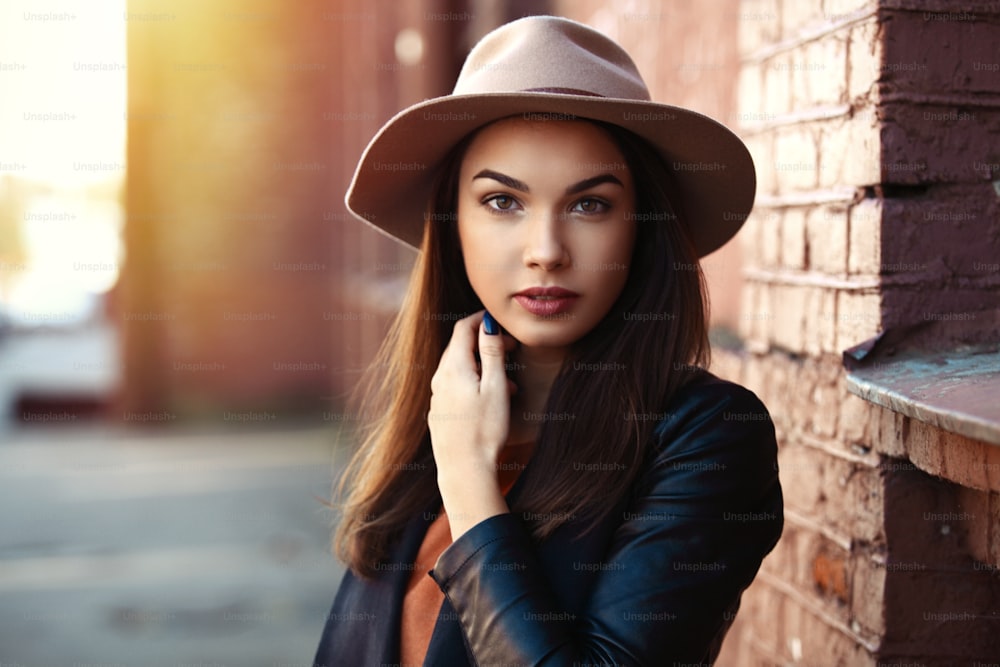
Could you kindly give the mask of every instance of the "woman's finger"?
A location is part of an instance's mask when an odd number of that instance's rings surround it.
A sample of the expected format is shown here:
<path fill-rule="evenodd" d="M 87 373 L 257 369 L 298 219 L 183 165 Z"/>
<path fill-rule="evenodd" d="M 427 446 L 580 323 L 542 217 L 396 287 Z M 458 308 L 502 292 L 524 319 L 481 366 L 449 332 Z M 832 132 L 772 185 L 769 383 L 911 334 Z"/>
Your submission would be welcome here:
<path fill-rule="evenodd" d="M 478 339 L 481 368 L 481 393 L 495 392 L 507 394 L 507 380 L 505 365 L 506 346 L 499 324 L 486 312 L 483 316 L 479 331 Z"/>
<path fill-rule="evenodd" d="M 477 342 L 476 331 L 482 319 L 483 310 L 455 322 L 450 340 L 443 353 L 438 368 L 447 368 L 469 377 L 478 377 L 475 354 Z"/>

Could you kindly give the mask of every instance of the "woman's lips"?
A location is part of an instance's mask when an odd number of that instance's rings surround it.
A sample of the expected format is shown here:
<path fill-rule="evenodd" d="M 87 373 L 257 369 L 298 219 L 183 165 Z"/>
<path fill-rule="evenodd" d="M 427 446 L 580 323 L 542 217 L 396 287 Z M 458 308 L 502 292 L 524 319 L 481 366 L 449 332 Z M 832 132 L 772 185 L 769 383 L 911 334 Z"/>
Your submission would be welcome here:
<path fill-rule="evenodd" d="M 514 295 L 514 300 L 523 308 L 534 315 L 541 316 L 551 316 L 560 314 L 571 309 L 579 295 L 567 292 L 566 295 L 552 296 L 538 296 L 522 293 Z"/>

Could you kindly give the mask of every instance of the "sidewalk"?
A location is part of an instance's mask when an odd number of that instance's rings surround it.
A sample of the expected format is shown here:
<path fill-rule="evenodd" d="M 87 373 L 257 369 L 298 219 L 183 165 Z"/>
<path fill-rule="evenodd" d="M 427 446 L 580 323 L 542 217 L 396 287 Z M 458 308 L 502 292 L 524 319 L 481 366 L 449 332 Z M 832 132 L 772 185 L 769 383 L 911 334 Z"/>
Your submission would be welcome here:
<path fill-rule="evenodd" d="M 5 667 L 167 666 L 309 666 L 342 571 L 328 551 L 330 513 L 316 498 L 329 498 L 336 434 L 331 430 L 136 433 L 93 426 L 78 428 L 21 428 L 0 433 L 0 662 Z"/>

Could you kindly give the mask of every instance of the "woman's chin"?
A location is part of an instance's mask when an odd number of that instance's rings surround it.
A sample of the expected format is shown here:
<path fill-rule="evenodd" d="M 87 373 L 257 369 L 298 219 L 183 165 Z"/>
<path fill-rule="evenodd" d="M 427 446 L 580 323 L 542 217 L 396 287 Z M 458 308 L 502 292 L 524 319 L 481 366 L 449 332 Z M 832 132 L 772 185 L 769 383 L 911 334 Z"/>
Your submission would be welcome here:
<path fill-rule="evenodd" d="M 504 328 L 522 347 L 531 348 L 565 348 L 576 342 L 581 337 L 564 324 L 559 324 L 548 322 L 532 322 L 534 323 L 516 324 L 511 328 Z"/>

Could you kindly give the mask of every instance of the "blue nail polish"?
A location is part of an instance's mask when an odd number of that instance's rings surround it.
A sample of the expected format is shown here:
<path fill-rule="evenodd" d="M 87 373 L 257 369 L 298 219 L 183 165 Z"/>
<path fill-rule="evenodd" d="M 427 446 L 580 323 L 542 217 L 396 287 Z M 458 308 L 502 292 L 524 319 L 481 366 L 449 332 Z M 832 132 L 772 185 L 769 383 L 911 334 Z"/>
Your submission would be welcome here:
<path fill-rule="evenodd" d="M 487 310 L 484 313 L 483 321 L 485 332 L 489 335 L 495 335 L 499 334 L 499 326 L 495 320 Z"/>

